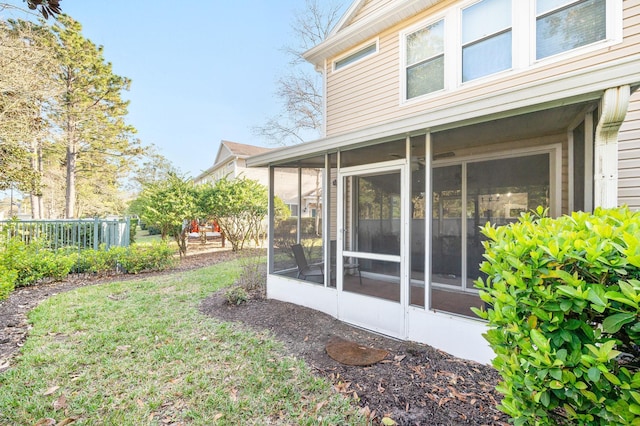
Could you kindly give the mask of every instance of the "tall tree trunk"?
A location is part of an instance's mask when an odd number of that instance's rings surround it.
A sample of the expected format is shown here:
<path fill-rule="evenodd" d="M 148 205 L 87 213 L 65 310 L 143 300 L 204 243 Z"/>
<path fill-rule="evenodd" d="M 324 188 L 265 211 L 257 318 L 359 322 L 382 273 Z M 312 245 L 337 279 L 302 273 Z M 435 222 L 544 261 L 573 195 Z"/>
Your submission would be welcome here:
<path fill-rule="evenodd" d="M 76 166 L 77 154 L 76 147 L 74 142 L 69 142 L 67 149 L 66 185 L 65 202 L 66 200 L 65 209 L 65 218 L 73 218 L 75 215 L 76 187 Z"/>
<path fill-rule="evenodd" d="M 30 194 L 31 208 L 31 217 L 34 219 L 42 219 L 43 213 L 43 205 L 41 193 L 41 189 L 42 181 L 38 186 L 37 190 L 32 190 Z M 42 178 L 43 172 L 42 147 L 40 141 L 36 141 L 32 143 L 32 148 L 33 154 L 31 160 L 31 166 L 37 173 L 40 178 Z"/>

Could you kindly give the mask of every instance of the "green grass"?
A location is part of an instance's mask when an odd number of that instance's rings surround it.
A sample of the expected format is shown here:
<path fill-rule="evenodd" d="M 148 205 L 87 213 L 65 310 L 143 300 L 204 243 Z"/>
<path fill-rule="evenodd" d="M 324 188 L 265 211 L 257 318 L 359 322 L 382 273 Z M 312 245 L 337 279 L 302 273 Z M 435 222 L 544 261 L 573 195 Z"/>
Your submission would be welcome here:
<path fill-rule="evenodd" d="M 42 418 L 51 417 L 59 422 L 68 417 L 78 417 L 74 424 L 127 425 L 147 425 L 173 423 L 195 425 L 228 424 L 365 424 L 347 400 L 332 391 L 329 383 L 312 375 L 302 362 L 285 355 L 282 346 L 266 334 L 251 332 L 235 324 L 220 322 L 199 313 L 198 304 L 210 293 L 235 282 L 239 271 L 238 263 L 226 263 L 207 268 L 141 280 L 87 287 L 55 296 L 41 303 L 29 316 L 33 328 L 15 366 L 0 374 L 0 424 L 30 425 Z M 64 406 L 56 411 L 53 403 L 57 401 Z"/>

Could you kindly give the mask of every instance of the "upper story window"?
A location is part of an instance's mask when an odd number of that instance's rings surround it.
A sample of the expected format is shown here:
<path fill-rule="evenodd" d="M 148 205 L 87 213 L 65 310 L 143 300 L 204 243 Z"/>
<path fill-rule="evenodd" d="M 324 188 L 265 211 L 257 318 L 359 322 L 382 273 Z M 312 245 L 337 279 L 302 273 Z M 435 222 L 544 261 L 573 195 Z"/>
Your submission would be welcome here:
<path fill-rule="evenodd" d="M 402 56 L 400 65 L 402 102 L 408 101 L 446 89 L 453 90 L 464 85 L 470 85 L 498 77 L 499 73 L 524 71 L 536 67 L 545 67 L 554 62 L 580 56 L 610 47 L 623 41 L 623 0 L 461 0 L 459 4 L 439 12 L 429 20 L 415 25 L 400 33 L 400 39 Z"/>
<path fill-rule="evenodd" d="M 444 20 L 440 20 L 426 27 L 406 35 L 406 95 L 407 99 L 444 89 Z"/>
<path fill-rule="evenodd" d="M 606 39 L 606 0 L 537 0 L 536 5 L 536 59 L 540 59 Z"/>
<path fill-rule="evenodd" d="M 512 0 L 484 0 L 462 10 L 462 81 L 464 82 L 512 68 L 512 15 L 511 6 Z"/>
<path fill-rule="evenodd" d="M 347 66 L 364 58 L 372 54 L 377 52 L 378 48 L 377 41 L 363 47 L 348 55 L 334 62 L 334 70 L 336 71 Z"/>

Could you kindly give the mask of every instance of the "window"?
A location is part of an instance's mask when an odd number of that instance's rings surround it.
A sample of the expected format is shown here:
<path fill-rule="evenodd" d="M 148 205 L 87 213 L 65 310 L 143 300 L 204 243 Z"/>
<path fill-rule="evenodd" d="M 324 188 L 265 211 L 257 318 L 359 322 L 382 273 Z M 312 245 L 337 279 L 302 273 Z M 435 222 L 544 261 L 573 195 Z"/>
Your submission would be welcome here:
<path fill-rule="evenodd" d="M 287 204 L 287 206 L 289 209 L 292 217 L 297 217 L 298 215 L 298 204 Z"/>
<path fill-rule="evenodd" d="M 578 1 L 564 0 L 538 0 L 536 4 L 536 59 L 540 59 L 606 39 L 606 0 L 582 0 Z"/>
<path fill-rule="evenodd" d="M 407 35 L 406 40 L 406 98 L 409 99 L 422 95 L 444 89 L 444 19 Z"/>
<path fill-rule="evenodd" d="M 465 82 L 511 68 L 512 64 L 511 0 L 484 0 L 462 10 L 462 81 Z"/>
<path fill-rule="evenodd" d="M 372 54 L 377 52 L 378 47 L 377 42 L 375 42 L 362 48 L 350 54 L 345 57 L 334 62 L 334 70 L 338 70 L 345 67 L 366 57 Z"/>

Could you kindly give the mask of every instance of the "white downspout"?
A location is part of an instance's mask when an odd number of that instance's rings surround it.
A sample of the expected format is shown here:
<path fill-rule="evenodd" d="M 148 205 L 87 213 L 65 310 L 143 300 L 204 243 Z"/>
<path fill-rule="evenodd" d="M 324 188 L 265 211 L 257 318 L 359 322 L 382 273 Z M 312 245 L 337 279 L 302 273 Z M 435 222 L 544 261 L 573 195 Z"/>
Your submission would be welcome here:
<path fill-rule="evenodd" d="M 628 109 L 630 94 L 630 86 L 626 85 L 621 87 L 607 89 L 602 98 L 600 108 L 600 117 L 595 131 L 594 152 L 594 207 L 612 208 L 618 206 L 618 136 L 620 127 L 624 120 Z"/>

